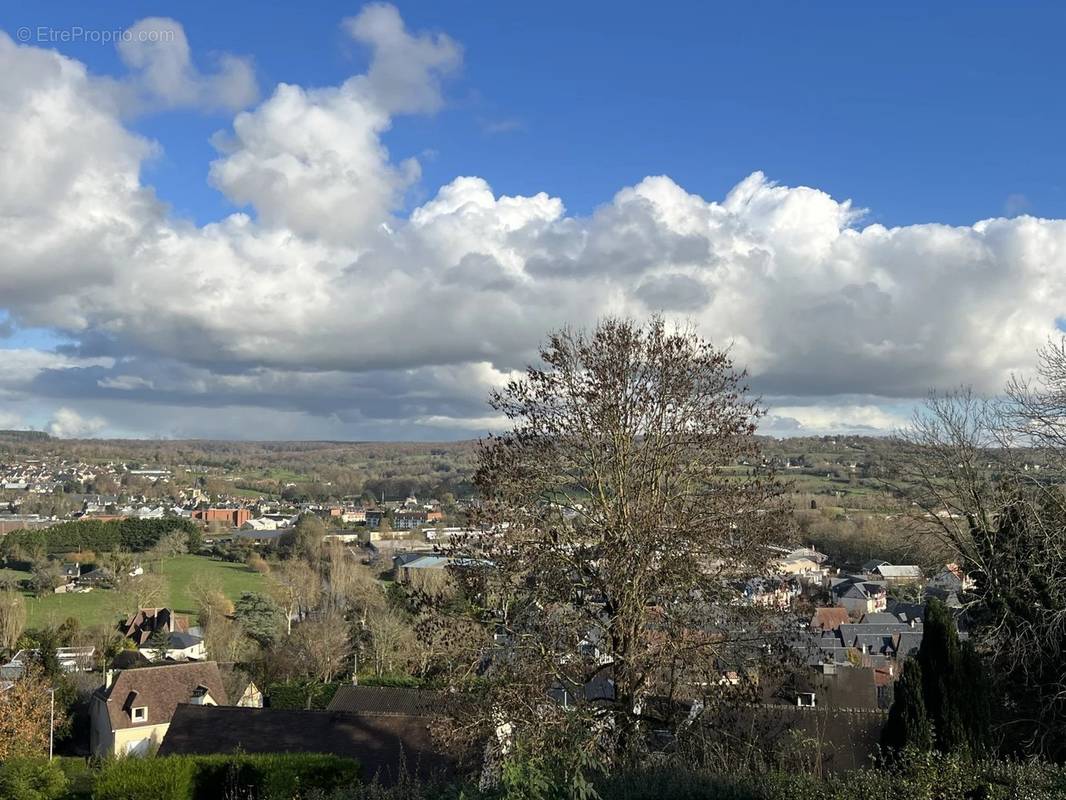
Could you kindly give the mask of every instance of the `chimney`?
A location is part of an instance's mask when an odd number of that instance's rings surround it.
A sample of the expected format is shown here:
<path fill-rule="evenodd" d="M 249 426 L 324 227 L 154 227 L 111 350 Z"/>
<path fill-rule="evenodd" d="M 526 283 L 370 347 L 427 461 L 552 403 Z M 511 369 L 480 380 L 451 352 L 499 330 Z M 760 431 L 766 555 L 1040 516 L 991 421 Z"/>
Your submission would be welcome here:
<path fill-rule="evenodd" d="M 114 681 L 114 670 L 110 669 L 105 669 L 104 676 L 104 689 L 105 691 L 109 690 L 112 685 Z"/>

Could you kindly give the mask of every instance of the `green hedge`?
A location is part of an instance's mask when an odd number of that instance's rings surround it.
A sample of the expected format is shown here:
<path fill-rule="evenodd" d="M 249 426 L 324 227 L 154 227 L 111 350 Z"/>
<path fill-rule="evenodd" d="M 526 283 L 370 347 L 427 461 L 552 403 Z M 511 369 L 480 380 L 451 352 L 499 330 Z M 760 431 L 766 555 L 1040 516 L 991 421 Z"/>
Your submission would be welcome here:
<path fill-rule="evenodd" d="M 4 539 L 4 548 L 9 554 L 17 548 L 27 550 L 42 547 L 48 554 L 55 554 L 89 550 L 99 552 L 111 551 L 118 547 L 130 551 L 143 552 L 155 545 L 163 535 L 176 530 L 188 533 L 198 529 L 196 522 L 183 518 L 162 518 L 164 519 L 80 520 L 60 523 L 45 529 L 12 531 Z"/>
<path fill-rule="evenodd" d="M 197 768 L 195 760 L 190 757 L 153 758 L 147 759 L 129 757 L 113 761 L 104 766 L 95 783 L 93 794 L 94 800 L 191 800 L 196 797 L 194 793 Z"/>
<path fill-rule="evenodd" d="M 333 792 L 358 783 L 360 770 L 357 761 L 323 754 L 274 754 L 270 755 L 173 756 L 149 758 L 123 758 L 104 765 L 96 782 L 93 793 L 94 800 L 226 800 L 237 797 L 247 800 L 288 800 L 307 792 Z"/>
<path fill-rule="evenodd" d="M 276 754 L 259 756 L 215 756 L 198 759 L 195 800 L 229 800 L 234 797 L 248 797 L 257 800 L 289 800 L 309 792 L 330 792 L 351 786 L 359 781 L 360 771 L 358 763 L 352 760 L 324 754 Z"/>

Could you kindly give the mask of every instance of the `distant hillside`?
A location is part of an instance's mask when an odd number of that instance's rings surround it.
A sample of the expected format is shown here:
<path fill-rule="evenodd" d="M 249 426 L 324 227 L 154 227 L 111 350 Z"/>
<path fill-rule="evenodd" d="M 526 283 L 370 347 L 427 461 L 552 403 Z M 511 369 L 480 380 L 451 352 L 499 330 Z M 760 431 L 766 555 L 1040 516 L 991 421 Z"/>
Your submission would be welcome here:
<path fill-rule="evenodd" d="M 0 440 L 12 442 L 45 441 L 52 439 L 50 435 L 43 431 L 25 430 L 4 430 L 0 429 Z"/>

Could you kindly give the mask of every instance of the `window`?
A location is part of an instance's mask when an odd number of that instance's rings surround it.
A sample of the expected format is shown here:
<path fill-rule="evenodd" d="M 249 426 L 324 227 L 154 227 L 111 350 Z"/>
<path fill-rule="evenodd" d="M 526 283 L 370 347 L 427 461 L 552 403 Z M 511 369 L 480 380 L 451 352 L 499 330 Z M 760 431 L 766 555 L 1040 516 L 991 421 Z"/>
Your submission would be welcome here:
<path fill-rule="evenodd" d="M 132 720 L 136 722 L 143 722 L 147 720 L 147 707 L 136 707 L 132 709 Z"/>
<path fill-rule="evenodd" d="M 810 692 L 803 692 L 797 694 L 797 706 L 806 707 L 816 707 L 816 701 L 815 694 Z"/>

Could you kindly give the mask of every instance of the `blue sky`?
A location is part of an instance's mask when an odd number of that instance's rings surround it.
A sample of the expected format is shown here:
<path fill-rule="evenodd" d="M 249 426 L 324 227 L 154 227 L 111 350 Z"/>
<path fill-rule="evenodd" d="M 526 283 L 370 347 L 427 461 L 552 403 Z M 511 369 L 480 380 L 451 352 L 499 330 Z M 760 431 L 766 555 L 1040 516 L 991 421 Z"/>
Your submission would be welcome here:
<path fill-rule="evenodd" d="M 614 298 L 611 306 L 692 314 L 717 338 L 739 339 L 757 378 L 785 408 L 819 407 L 800 428 L 882 427 L 902 415 L 935 377 L 960 378 L 970 337 L 962 321 L 997 287 L 1020 285 L 1035 298 L 1054 293 L 1061 250 L 1037 252 L 1023 244 L 1059 235 L 1015 225 L 1000 232 L 970 229 L 980 219 L 1032 215 L 1053 222 L 1066 216 L 1066 157 L 1061 89 L 1066 73 L 1060 42 L 1066 10 L 1060 3 L 1029 3 L 1009 9 L 999 3 L 795 4 L 403 2 L 396 7 L 412 37 L 444 34 L 463 49 L 460 69 L 429 66 L 421 78 L 441 76 L 439 108 L 396 111 L 379 96 L 389 122 L 373 133 L 390 155 L 382 168 L 399 172 L 405 158 L 418 160 L 420 177 L 405 183 L 380 223 L 394 229 L 461 176 L 478 176 L 499 195 L 559 198 L 551 235 L 523 254 L 511 240 L 489 255 L 536 290 L 532 305 L 560 306 L 538 294 L 548 279 L 533 266 L 573 231 L 634 230 L 629 206 L 615 194 L 659 174 L 712 207 L 755 172 L 765 174 L 734 221 L 783 262 L 768 272 L 746 319 L 820 319 L 849 331 L 878 315 L 847 353 L 814 328 L 790 359 L 829 365 L 815 377 L 827 388 L 823 395 L 792 368 L 773 364 L 759 330 L 727 323 L 712 302 L 727 295 L 716 265 L 745 263 L 749 245 L 711 243 L 712 257 L 701 265 L 676 249 L 649 254 L 636 278 L 619 268 L 607 283 L 570 289 Z M 278 329 L 244 343 L 181 310 L 157 310 L 152 318 L 194 340 L 160 342 L 91 292 L 71 298 L 61 311 L 33 293 L 25 273 L 0 262 L 0 288 L 20 300 L 0 303 L 0 348 L 88 358 L 117 353 L 117 364 L 49 363 L 30 386 L 0 391 L 0 418 L 45 426 L 57 408 L 82 404 L 95 430 L 134 435 L 219 433 L 198 418 L 173 425 L 152 420 L 189 401 L 145 376 L 163 364 L 194 372 L 208 384 L 294 366 L 276 357 L 290 337 L 311 338 L 311 330 Z M 57 40 L 75 30 L 120 31 L 149 16 L 172 17 L 185 31 L 195 69 L 212 74 L 227 54 L 249 60 L 260 97 L 239 107 L 255 112 L 268 107 L 279 82 L 310 89 L 338 86 L 371 68 L 375 50 L 346 33 L 341 20 L 362 13 L 362 4 L 52 2 L 45 7 L 0 8 L 0 25 L 11 37 L 82 62 L 94 80 L 130 81 L 131 69 L 111 43 Z M 212 187 L 208 173 L 221 154 L 212 137 L 233 134 L 234 108 L 164 104 L 115 117 L 123 129 L 156 144 L 153 156 L 139 156 L 134 178 L 168 207 L 129 242 L 164 225 L 186 236 L 241 209 L 251 214 L 260 237 L 283 230 L 325 247 L 339 244 L 317 227 L 308 234 L 283 198 L 234 199 L 246 189 Z M 379 420 L 355 399 L 326 410 L 291 396 L 272 397 L 262 413 L 286 416 L 286 434 L 387 437 L 468 435 L 480 423 L 472 404 L 435 388 L 398 388 L 416 417 Z M 986 310 L 1009 342 L 991 344 L 976 383 L 987 389 L 1018 367 L 1066 310 L 1052 306 L 1019 320 L 1016 305 Z M 397 358 L 396 369 L 440 370 L 482 364 L 503 375 L 532 351 L 508 344 L 505 327 L 444 357 L 432 340 Z M 366 364 L 387 368 L 381 355 L 360 352 L 365 330 L 337 328 L 353 340 L 353 358 L 311 353 L 297 368 L 319 376 L 341 374 L 353 398 L 365 391 Z M 963 286 L 956 318 L 912 341 L 906 296 L 919 297 Z M 666 207 L 681 201 L 653 187 L 635 191 L 654 198 L 653 245 L 678 222 Z M 855 257 L 846 233 L 873 224 L 897 230 L 893 243 L 866 243 Z M 890 352 L 918 377 L 889 383 L 877 359 Z M 957 274 L 928 278 L 924 265 L 896 265 L 896 259 L 920 260 L 930 254 Z M 119 264 L 103 283 L 121 288 L 146 271 L 175 269 L 154 261 L 123 278 Z M 226 273 L 229 287 L 257 280 L 263 266 L 251 262 Z M 241 417 L 247 409 L 208 388 L 205 406 Z M 937 225 L 954 226 L 981 241 L 945 245 Z M 361 134 L 347 117 L 334 128 L 339 151 Z M 125 394 L 80 393 L 71 379 L 78 374 L 98 388 L 124 386 Z M 454 427 L 411 398 L 438 395 Z M 486 229 L 467 230 L 469 255 L 484 256 Z M 354 250 L 324 256 L 335 282 Z M 469 312 L 460 309 L 433 324 L 467 330 Z M 520 321 L 523 331 L 545 330 L 562 317 L 550 315 Z M 834 229 L 833 245 L 796 240 L 796 226 L 816 237 Z M 790 301 L 786 271 L 812 283 Z M 70 144 L 54 143 L 57 161 L 80 147 L 74 134 Z M 191 276 L 207 274 L 195 255 L 185 257 Z M 433 250 L 444 269 L 463 255 Z M 1028 253 L 1021 275 L 1009 274 L 1018 252 Z M 599 275 L 592 256 L 574 263 Z M 0 111 L 17 122 L 19 110 L 12 102 Z M 70 325 L 71 309 L 93 309 Z M 840 203 L 867 211 L 859 218 Z"/>
<path fill-rule="evenodd" d="M 779 3 L 569 3 L 405 2 L 399 7 L 410 28 L 448 31 L 467 51 L 462 73 L 447 89 L 448 107 L 436 116 L 401 119 L 384 139 L 395 156 L 431 154 L 423 163 L 426 192 L 460 174 L 480 174 L 501 193 L 524 194 L 545 190 L 566 199 L 568 211 L 585 215 L 617 190 L 650 174 L 668 174 L 694 193 L 716 198 L 756 168 L 789 185 L 813 185 L 872 210 L 872 218 L 890 225 L 935 221 L 960 224 L 1021 209 L 1052 218 L 1066 216 L 1066 110 L 1058 99 L 1066 74 L 1060 46 L 1066 7 L 1058 3 L 1023 3 L 1009 9 L 997 2 L 923 4 Z M 341 33 L 338 20 L 357 11 L 357 3 L 270 4 L 237 1 L 224 3 L 51 2 L 46 7 L 9 4 L 0 12 L 0 27 L 123 29 L 144 16 L 173 16 L 182 23 L 201 61 L 222 50 L 253 56 L 264 90 L 279 82 L 329 86 L 366 66 L 366 56 Z M 226 116 L 166 113 L 139 120 L 134 127 L 162 143 L 164 153 L 146 173 L 166 201 L 202 223 L 217 218 L 231 208 L 206 182 L 207 163 L 216 155 L 208 138 L 227 123 Z M 118 74 L 123 68 L 112 46 L 73 42 L 58 47 L 99 72 Z"/>

